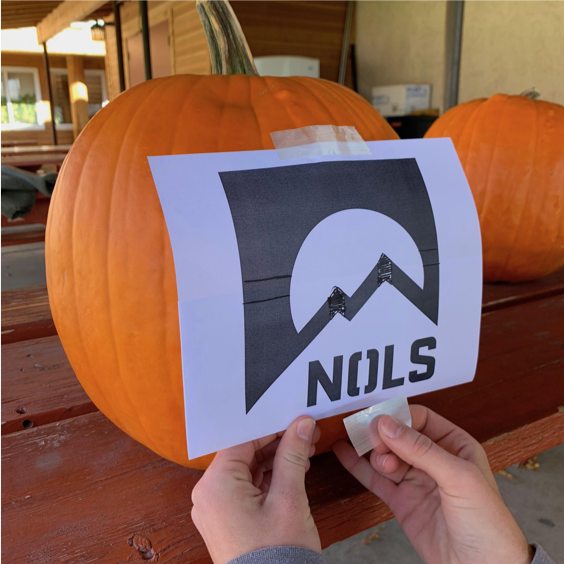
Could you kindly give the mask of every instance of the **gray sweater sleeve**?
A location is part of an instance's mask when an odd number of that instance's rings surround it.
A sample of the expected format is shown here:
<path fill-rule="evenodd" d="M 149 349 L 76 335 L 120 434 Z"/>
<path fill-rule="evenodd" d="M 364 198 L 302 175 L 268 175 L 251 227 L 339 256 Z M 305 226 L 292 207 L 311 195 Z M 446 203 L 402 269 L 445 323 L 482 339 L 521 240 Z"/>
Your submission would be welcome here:
<path fill-rule="evenodd" d="M 544 550 L 538 544 L 533 544 L 534 550 L 535 548 L 535 553 L 534 558 L 531 564 L 556 564 L 554 560 L 548 556 Z"/>
<path fill-rule="evenodd" d="M 228 564 L 326 564 L 322 554 L 307 549 L 289 546 L 282 546 L 280 547 L 264 548 L 244 555 L 230 561 Z M 535 555 L 532 564 L 556 564 L 539 545 L 533 544 L 535 551 Z"/>
<path fill-rule="evenodd" d="M 322 554 L 314 551 L 302 548 L 290 546 L 280 546 L 278 547 L 266 548 L 254 551 L 231 560 L 228 564 L 326 564 Z M 546 564 L 542 560 L 539 564 Z"/>

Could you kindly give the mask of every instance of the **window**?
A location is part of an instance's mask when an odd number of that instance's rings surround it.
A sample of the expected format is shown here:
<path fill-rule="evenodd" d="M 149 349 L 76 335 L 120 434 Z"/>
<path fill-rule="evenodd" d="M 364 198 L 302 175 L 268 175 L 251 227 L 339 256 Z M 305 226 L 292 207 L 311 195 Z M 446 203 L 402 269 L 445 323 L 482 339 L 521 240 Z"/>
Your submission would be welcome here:
<path fill-rule="evenodd" d="M 44 129 L 40 110 L 41 98 L 37 68 L 2 67 L 1 72 L 1 122 L 2 130 L 29 129 Z"/>
<path fill-rule="evenodd" d="M 51 69 L 54 109 L 54 116 L 55 122 L 61 129 L 72 128 L 72 119 L 67 69 Z M 88 113 L 90 118 L 108 102 L 107 97 L 106 88 L 105 75 L 103 70 L 85 70 L 85 82 L 88 93 Z"/>

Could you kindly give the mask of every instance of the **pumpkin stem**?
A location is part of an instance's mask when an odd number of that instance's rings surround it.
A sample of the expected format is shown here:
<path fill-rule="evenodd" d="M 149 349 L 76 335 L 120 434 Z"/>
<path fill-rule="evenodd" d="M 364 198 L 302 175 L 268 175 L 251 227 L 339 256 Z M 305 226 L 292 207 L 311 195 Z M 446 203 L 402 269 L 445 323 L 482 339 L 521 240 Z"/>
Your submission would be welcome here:
<path fill-rule="evenodd" d="M 207 38 L 211 61 L 212 74 L 221 74 L 225 75 L 242 74 L 258 76 L 251 52 L 236 16 L 231 6 L 227 0 L 197 0 L 196 6 Z"/>
<path fill-rule="evenodd" d="M 536 89 L 537 88 L 533 87 L 531 88 L 526 90 L 521 93 L 520 96 L 523 96 L 528 98 L 532 100 L 534 100 L 538 99 L 541 95 Z"/>

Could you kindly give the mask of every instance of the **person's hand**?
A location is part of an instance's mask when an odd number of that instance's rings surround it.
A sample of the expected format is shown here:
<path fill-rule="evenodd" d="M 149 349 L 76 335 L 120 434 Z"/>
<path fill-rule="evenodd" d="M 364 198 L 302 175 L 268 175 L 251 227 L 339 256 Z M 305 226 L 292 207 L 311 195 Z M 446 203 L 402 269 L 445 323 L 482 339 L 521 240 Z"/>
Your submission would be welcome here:
<path fill-rule="evenodd" d="M 283 434 L 273 435 L 218 452 L 211 465 L 192 491 L 192 519 L 203 538 L 215 564 L 224 564 L 237 557 L 258 549 L 276 546 L 294 546 L 321 552 L 319 535 L 311 514 L 305 488 L 305 474 L 309 467 L 309 458 L 313 456 L 320 433 L 311 417 L 299 417 Z"/>
<path fill-rule="evenodd" d="M 481 445 L 466 432 L 424 406 L 410 406 L 413 428 L 408 427 L 389 416 L 383 416 L 372 422 L 371 431 L 383 441 L 370 455 L 370 461 L 358 455 L 348 443 L 340 441 L 334 445 L 334 451 L 344 467 L 366 487 L 381 498 L 390 508 L 418 553 L 427 564 L 530 564 L 533 557 L 532 550 L 502 499 L 489 466 L 486 454 Z"/>

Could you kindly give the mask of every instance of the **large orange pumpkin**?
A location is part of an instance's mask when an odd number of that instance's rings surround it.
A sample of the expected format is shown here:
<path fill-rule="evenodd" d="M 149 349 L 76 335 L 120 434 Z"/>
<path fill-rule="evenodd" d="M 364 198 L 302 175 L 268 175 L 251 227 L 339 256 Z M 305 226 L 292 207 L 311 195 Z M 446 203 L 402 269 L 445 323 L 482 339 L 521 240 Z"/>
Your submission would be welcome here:
<path fill-rule="evenodd" d="M 474 100 L 452 108 L 439 118 L 427 132 L 426 137 L 450 137 L 455 146 L 474 196 L 481 224 L 485 282 L 521 282 L 540 278 L 564 267 L 564 106 L 532 99 L 526 96 L 510 96 L 498 94 L 490 98 Z"/>
<path fill-rule="evenodd" d="M 61 170 L 51 204 L 46 239 L 47 280 L 51 307 L 57 330 L 74 371 L 95 405 L 123 431 L 164 457 L 190 467 L 206 468 L 212 456 L 189 461 L 186 444 L 176 279 L 169 235 L 147 160 L 147 156 L 273 149 L 270 132 L 320 124 L 353 125 L 365 140 L 397 139 L 389 125 L 369 104 L 351 90 L 329 81 L 306 78 L 257 77 L 247 45 L 228 3 L 204 3 L 200 5 L 212 55 L 212 69 L 224 75 L 200 76 L 183 75 L 148 81 L 120 95 L 93 118 L 75 142 Z M 323 450 L 345 434 L 341 416 L 321 421 Z M 246 73 L 226 76 L 230 72 Z"/>

